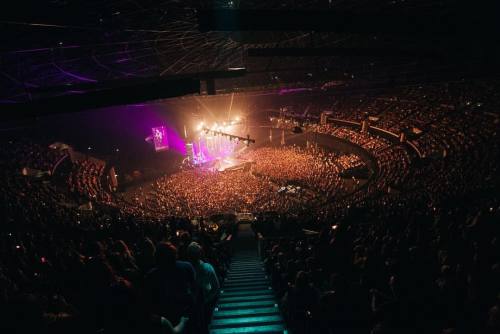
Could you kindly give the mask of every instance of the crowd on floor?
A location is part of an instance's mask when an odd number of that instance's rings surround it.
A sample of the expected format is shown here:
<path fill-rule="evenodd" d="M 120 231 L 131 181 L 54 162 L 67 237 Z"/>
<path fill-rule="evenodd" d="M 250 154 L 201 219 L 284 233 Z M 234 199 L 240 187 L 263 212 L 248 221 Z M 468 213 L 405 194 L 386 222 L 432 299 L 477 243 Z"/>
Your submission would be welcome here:
<path fill-rule="evenodd" d="M 339 194 L 345 194 L 347 190 L 339 175 L 341 171 L 359 166 L 361 162 L 357 156 L 331 153 L 315 147 L 305 148 L 294 146 L 285 146 L 276 148 L 261 148 L 245 153 L 242 158 L 252 161 L 251 171 L 239 170 L 222 172 L 199 169 L 191 169 L 168 175 L 156 180 L 151 187 L 141 187 L 128 199 L 129 206 L 135 206 L 136 212 L 146 214 L 181 215 L 190 217 L 208 216 L 222 212 L 253 212 L 274 211 L 282 213 L 302 212 L 305 208 L 304 193 L 285 194 L 278 192 L 279 187 L 295 184 L 314 192 L 320 197 L 331 198 Z"/>

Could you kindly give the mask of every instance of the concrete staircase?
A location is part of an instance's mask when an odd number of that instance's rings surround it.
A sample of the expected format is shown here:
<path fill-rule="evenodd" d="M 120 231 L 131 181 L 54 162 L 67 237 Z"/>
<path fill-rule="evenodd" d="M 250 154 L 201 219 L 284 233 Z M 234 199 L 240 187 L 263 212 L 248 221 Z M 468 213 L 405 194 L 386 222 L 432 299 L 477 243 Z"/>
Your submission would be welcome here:
<path fill-rule="evenodd" d="M 280 314 L 277 302 L 262 263 L 257 253 L 256 242 L 249 224 L 240 224 L 237 238 L 233 241 L 235 245 L 235 253 L 227 276 L 223 284 L 218 302 L 214 311 L 210 327 L 210 334 L 249 333 L 283 334 L 287 333 L 284 322 Z"/>

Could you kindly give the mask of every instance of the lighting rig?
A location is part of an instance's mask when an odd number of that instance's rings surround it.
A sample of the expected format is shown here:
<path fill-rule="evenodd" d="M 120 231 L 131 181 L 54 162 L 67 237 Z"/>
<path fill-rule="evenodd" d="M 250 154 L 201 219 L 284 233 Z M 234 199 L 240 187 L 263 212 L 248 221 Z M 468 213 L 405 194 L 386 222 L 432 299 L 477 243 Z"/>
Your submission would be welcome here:
<path fill-rule="evenodd" d="M 210 134 L 216 136 L 220 135 L 221 136 L 229 137 L 230 140 L 240 140 L 246 143 L 247 147 L 251 143 L 255 143 L 255 140 L 250 138 L 250 135 L 247 135 L 247 137 L 242 137 L 226 133 L 219 130 L 210 129 L 204 126 L 202 130 L 207 134 Z"/>

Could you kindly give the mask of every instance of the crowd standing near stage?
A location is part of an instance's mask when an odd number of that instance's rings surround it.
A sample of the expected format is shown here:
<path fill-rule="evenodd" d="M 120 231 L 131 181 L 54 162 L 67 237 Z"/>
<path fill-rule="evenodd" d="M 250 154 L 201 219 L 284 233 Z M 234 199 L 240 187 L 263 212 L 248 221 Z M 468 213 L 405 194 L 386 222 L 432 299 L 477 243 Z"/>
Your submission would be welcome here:
<path fill-rule="evenodd" d="M 285 146 L 277 148 L 262 148 L 248 152 L 244 157 L 253 162 L 252 172 L 257 175 L 282 185 L 287 185 L 291 183 L 295 183 L 307 188 L 313 189 L 320 192 L 327 197 L 332 197 L 338 192 L 342 191 L 342 181 L 339 175 L 340 171 L 358 166 L 352 161 L 346 161 L 346 163 L 342 164 L 346 155 L 337 155 L 333 153 L 324 151 L 315 147 L 303 148 L 296 146 Z"/>
<path fill-rule="evenodd" d="M 276 189 L 271 183 L 253 176 L 245 171 L 239 171 L 217 172 L 201 170 L 191 170 L 182 172 L 157 180 L 145 198 L 145 204 L 150 211 L 159 213 L 192 216 L 207 216 L 223 212 L 252 212 L 260 210 L 278 210 L 282 212 L 292 209 L 294 202 L 285 196 L 278 196 Z"/>
<path fill-rule="evenodd" d="M 499 222 L 500 148 L 497 92 L 488 85 L 454 83 L 401 89 L 379 95 L 336 99 L 330 106 L 336 118 L 359 122 L 368 115 L 379 119 L 371 125 L 395 132 L 417 126 L 423 133 L 408 140 L 421 152 L 421 158 L 412 148 L 372 132 L 362 133 L 358 128 L 334 123 L 309 125 L 305 130 L 343 139 L 365 150 L 376 162 L 377 172 L 362 189 L 347 194 L 340 173 L 365 164 L 356 154 L 337 154 L 320 149 L 288 146 L 256 149 L 247 155 L 254 163 L 250 171 L 213 172 L 193 169 L 166 176 L 135 190 L 131 197 L 113 196 L 103 189 L 103 169 L 89 160 L 72 162 L 65 183 L 56 183 L 56 164 L 66 153 L 48 149 L 48 143 L 5 141 L 0 146 L 0 211 L 0 303 L 2 318 L 1 332 L 92 333 L 123 332 L 206 333 L 210 312 L 230 260 L 231 243 L 228 239 L 235 227 L 233 221 L 209 225 L 206 216 L 233 211 L 276 212 L 280 224 L 272 234 L 264 232 L 264 259 L 292 333 L 498 333 L 500 329 L 500 276 Z M 288 183 L 302 187 L 302 193 L 278 192 Z M 294 234 L 280 237 L 289 223 L 298 226 Z M 50 173 L 23 173 L 25 167 Z M 310 234 L 295 233 L 306 227 Z M 322 203 L 316 193 L 330 200 Z M 207 281 L 214 288 L 206 291 Z"/>
<path fill-rule="evenodd" d="M 220 172 L 201 169 L 193 169 L 166 176 L 155 181 L 151 187 L 138 189 L 129 199 L 129 203 L 136 206 L 143 214 L 155 215 L 208 216 L 223 212 L 258 212 L 273 211 L 281 213 L 298 213 L 310 209 L 312 205 L 319 205 L 323 198 L 331 198 L 346 194 L 348 190 L 338 173 L 360 166 L 364 163 L 358 156 L 330 153 L 316 147 L 302 148 L 295 146 L 286 146 L 275 148 L 262 148 L 245 153 L 242 157 L 252 163 L 251 171 L 241 170 Z M 304 190 L 290 194 L 278 192 L 279 188 L 290 185 L 298 185 Z M 304 204 L 304 196 L 315 197 L 312 203 Z"/>

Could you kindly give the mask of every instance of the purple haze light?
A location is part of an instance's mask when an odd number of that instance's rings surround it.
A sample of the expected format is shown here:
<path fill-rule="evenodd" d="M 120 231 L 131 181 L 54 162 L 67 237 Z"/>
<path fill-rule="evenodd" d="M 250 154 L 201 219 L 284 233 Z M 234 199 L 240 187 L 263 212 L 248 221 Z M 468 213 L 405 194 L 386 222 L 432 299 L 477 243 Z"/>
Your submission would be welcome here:
<path fill-rule="evenodd" d="M 181 137 L 175 129 L 169 126 L 166 127 L 170 149 L 175 151 L 183 155 L 186 155 L 186 148 L 184 140 Z"/>

